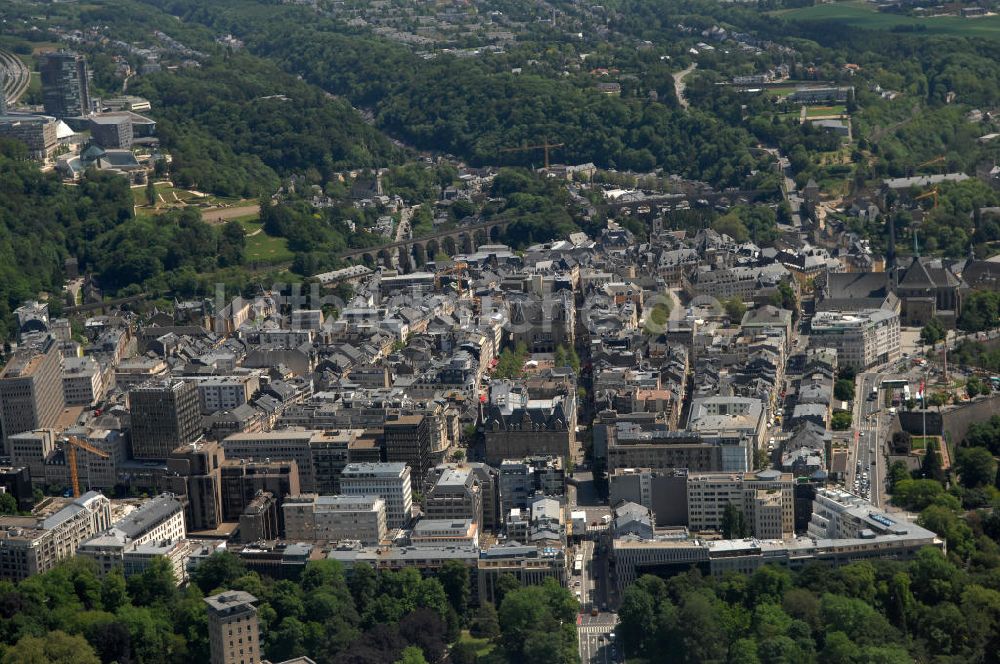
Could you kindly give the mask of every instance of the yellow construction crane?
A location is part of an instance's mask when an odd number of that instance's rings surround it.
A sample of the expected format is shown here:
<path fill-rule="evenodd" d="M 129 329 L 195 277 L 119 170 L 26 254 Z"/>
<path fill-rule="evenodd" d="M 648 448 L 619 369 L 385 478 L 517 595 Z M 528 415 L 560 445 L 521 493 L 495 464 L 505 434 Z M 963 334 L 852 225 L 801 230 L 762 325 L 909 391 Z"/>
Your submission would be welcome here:
<path fill-rule="evenodd" d="M 446 268 L 435 273 L 435 281 L 436 289 L 440 290 L 442 277 L 454 274 L 458 274 L 459 290 L 463 290 L 464 275 L 468 268 L 467 262 L 459 261 Z"/>
<path fill-rule="evenodd" d="M 939 189 L 936 187 L 915 197 L 913 201 L 919 201 L 928 198 L 933 198 L 933 204 L 932 209 L 936 209 L 938 207 L 939 195 Z"/>
<path fill-rule="evenodd" d="M 549 143 L 546 138 L 541 144 L 525 145 L 518 147 L 504 148 L 500 149 L 500 152 L 519 152 L 540 149 L 544 149 L 544 165 L 546 170 L 548 170 L 550 162 L 549 157 L 550 149 L 554 148 L 563 147 L 565 143 Z"/>
<path fill-rule="evenodd" d="M 928 166 L 939 164 L 946 162 L 946 157 L 943 155 L 939 155 L 939 156 L 920 164 L 915 167 L 915 170 Z"/>
<path fill-rule="evenodd" d="M 74 436 L 68 436 L 61 439 L 64 444 L 68 459 L 68 464 L 70 468 L 72 490 L 74 498 L 81 496 L 79 484 L 79 478 L 76 452 L 78 448 L 105 459 L 110 458 L 108 453 Z"/>

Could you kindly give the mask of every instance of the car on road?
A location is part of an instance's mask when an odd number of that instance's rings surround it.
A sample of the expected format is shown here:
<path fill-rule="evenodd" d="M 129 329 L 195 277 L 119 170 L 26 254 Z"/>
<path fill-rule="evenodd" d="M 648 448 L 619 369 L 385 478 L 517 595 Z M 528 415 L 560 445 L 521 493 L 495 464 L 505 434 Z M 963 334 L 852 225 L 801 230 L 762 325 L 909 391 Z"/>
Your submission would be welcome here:
<path fill-rule="evenodd" d="M 599 615 L 599 611 L 597 607 L 596 606 L 591 608 L 590 614 L 593 618 Z"/>

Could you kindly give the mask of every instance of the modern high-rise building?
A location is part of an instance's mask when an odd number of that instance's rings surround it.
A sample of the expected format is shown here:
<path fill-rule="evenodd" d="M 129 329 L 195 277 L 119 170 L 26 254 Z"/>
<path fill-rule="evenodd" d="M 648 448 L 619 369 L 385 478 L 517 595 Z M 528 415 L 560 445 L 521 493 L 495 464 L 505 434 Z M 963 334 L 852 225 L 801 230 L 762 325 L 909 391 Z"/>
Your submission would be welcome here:
<path fill-rule="evenodd" d="M 412 519 L 412 493 L 410 468 L 404 463 L 352 463 L 345 466 L 340 479 L 342 494 L 350 496 L 367 496 L 376 495 L 384 498 L 386 509 L 386 524 L 389 530 L 406 527 Z"/>
<path fill-rule="evenodd" d="M 186 507 L 186 522 L 189 531 L 215 530 L 222 521 L 221 468 L 225 458 L 223 449 L 218 442 L 206 442 L 185 444 L 173 450 L 167 460 L 168 474 L 168 484 L 172 492 L 185 499 Z"/>
<path fill-rule="evenodd" d="M 300 484 L 297 463 L 293 460 L 270 460 L 250 461 L 243 459 L 230 459 L 222 463 L 220 476 L 221 484 L 223 517 L 224 521 L 237 521 L 246 508 L 262 491 L 272 494 L 275 500 L 279 518 L 279 528 L 284 528 L 280 517 L 282 503 L 287 496 L 300 494 Z"/>
<path fill-rule="evenodd" d="M 39 63 L 39 69 L 41 80 L 45 113 L 61 118 L 88 115 L 92 110 L 89 87 L 90 77 L 85 57 L 67 50 L 43 55 Z"/>
<path fill-rule="evenodd" d="M 0 424 L 3 436 L 5 455 L 11 456 L 10 436 L 20 433 L 43 428 L 54 428 L 64 408 L 62 373 L 62 356 L 58 344 L 53 338 L 45 336 L 23 343 L 0 373 Z"/>
<path fill-rule="evenodd" d="M 227 591 L 204 599 L 208 607 L 208 620 L 211 660 L 211 664 L 257 664 L 262 661 L 259 631 L 259 623 L 256 606 L 257 598 L 251 594 L 244 591 Z"/>
<path fill-rule="evenodd" d="M 386 420 L 383 427 L 385 440 L 386 460 L 390 462 L 403 462 L 408 464 L 416 477 L 423 478 L 430 466 L 431 437 L 428 419 L 422 415 L 401 415 Z"/>
<path fill-rule="evenodd" d="M 135 459 L 166 459 L 172 451 L 182 444 L 192 442 L 198 438 L 202 430 L 199 402 L 196 388 L 193 383 L 177 380 L 168 380 L 160 382 L 151 382 L 132 389 L 129 393 L 129 405 L 131 413 L 132 453 Z"/>

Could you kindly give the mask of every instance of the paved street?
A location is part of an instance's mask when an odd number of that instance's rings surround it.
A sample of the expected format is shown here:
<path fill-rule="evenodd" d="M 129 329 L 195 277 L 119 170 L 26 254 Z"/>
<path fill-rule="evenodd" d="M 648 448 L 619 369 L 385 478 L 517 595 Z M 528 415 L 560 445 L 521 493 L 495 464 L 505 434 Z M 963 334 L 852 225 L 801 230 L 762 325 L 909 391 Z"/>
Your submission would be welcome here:
<path fill-rule="evenodd" d="M 611 637 L 618 616 L 606 609 L 616 606 L 618 600 L 613 587 L 606 546 L 602 537 L 605 527 L 601 518 L 611 513 L 609 507 L 601 502 L 593 486 L 592 472 L 586 471 L 574 473 L 568 496 L 571 509 L 583 509 L 587 514 L 588 538 L 580 542 L 576 552 L 582 553 L 582 568 L 578 574 L 575 570 L 575 560 L 570 582 L 571 590 L 580 602 L 581 612 L 578 617 L 578 633 L 581 662 L 607 663 L 625 661 Z M 599 612 L 595 617 L 590 613 L 595 609 Z"/>
<path fill-rule="evenodd" d="M 612 613 L 602 613 L 595 617 L 585 613 L 578 617 L 578 628 L 581 662 L 585 664 L 592 663 L 600 663 L 623 662 L 624 658 L 614 639 L 611 638 L 617 619 L 617 615 Z"/>
<path fill-rule="evenodd" d="M 847 487 L 850 491 L 869 499 L 876 507 L 882 504 L 882 492 L 884 485 L 885 463 L 884 459 L 885 441 L 882 436 L 887 429 L 881 419 L 887 415 L 880 413 L 882 393 L 877 398 L 873 398 L 873 389 L 879 386 L 884 376 L 879 373 L 864 373 L 856 376 L 856 393 L 854 403 L 853 433 L 854 437 L 850 452 L 848 468 Z"/>

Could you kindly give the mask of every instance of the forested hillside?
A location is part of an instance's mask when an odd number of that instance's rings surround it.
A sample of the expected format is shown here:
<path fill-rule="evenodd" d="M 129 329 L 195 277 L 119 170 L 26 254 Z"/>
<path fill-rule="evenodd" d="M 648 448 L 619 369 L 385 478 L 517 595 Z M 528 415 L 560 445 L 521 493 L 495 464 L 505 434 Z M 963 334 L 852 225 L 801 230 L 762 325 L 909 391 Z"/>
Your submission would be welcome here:
<path fill-rule="evenodd" d="M 253 197 L 276 190 L 281 178 L 294 174 L 311 175 L 310 180 L 327 183 L 334 172 L 345 169 L 388 166 L 400 160 L 400 151 L 375 129 L 365 124 L 358 113 L 341 101 L 330 99 L 322 91 L 285 73 L 266 60 L 243 54 L 212 58 L 204 66 L 142 77 L 130 91 L 150 99 L 154 110 L 150 113 L 159 121 L 157 131 L 165 148 L 173 154 L 171 176 L 178 186 L 190 186 L 220 194 Z"/>
<path fill-rule="evenodd" d="M 217 269 L 234 267 L 243 262 L 244 235 L 237 225 L 209 227 L 196 211 L 174 212 L 155 218 L 133 216 L 133 194 L 126 179 L 119 176 L 89 171 L 78 185 L 64 185 L 54 173 L 41 173 L 36 165 L 26 159 L 22 145 L 0 140 L 0 338 L 10 338 L 12 310 L 41 292 L 60 293 L 63 284 L 64 262 L 69 257 L 79 258 L 81 270 L 91 271 L 108 294 L 148 290 L 173 290 L 182 296 L 206 289 L 205 277 Z M 60 311 L 59 295 L 53 300 L 52 312 Z"/>
<path fill-rule="evenodd" d="M 477 164 L 506 162 L 527 165 L 540 158 L 529 154 L 501 155 L 502 148 L 543 141 L 564 144 L 558 159 L 571 163 L 591 161 L 601 166 L 646 171 L 660 166 L 668 171 L 727 185 L 738 185 L 757 164 L 748 149 L 751 138 L 744 130 L 726 125 L 701 112 L 682 112 L 671 103 L 603 95 L 595 88 L 527 72 L 516 74 L 488 61 L 461 59 L 445 55 L 426 60 L 407 48 L 363 35 L 349 34 L 344 27 L 303 8 L 227 1 L 206 5 L 188 0 L 150 1 L 187 20 L 239 35 L 253 52 L 280 63 L 287 70 L 374 113 L 379 127 L 420 149 L 448 152 Z"/>
<path fill-rule="evenodd" d="M 24 145 L 0 139 L 0 337 L 7 338 L 10 332 L 11 312 L 26 299 L 36 297 L 40 291 L 60 292 L 65 259 L 79 251 L 85 244 L 132 217 L 132 195 L 124 178 L 91 174 L 77 187 L 65 187 L 54 174 L 42 174 L 35 163 L 27 161 Z"/>

